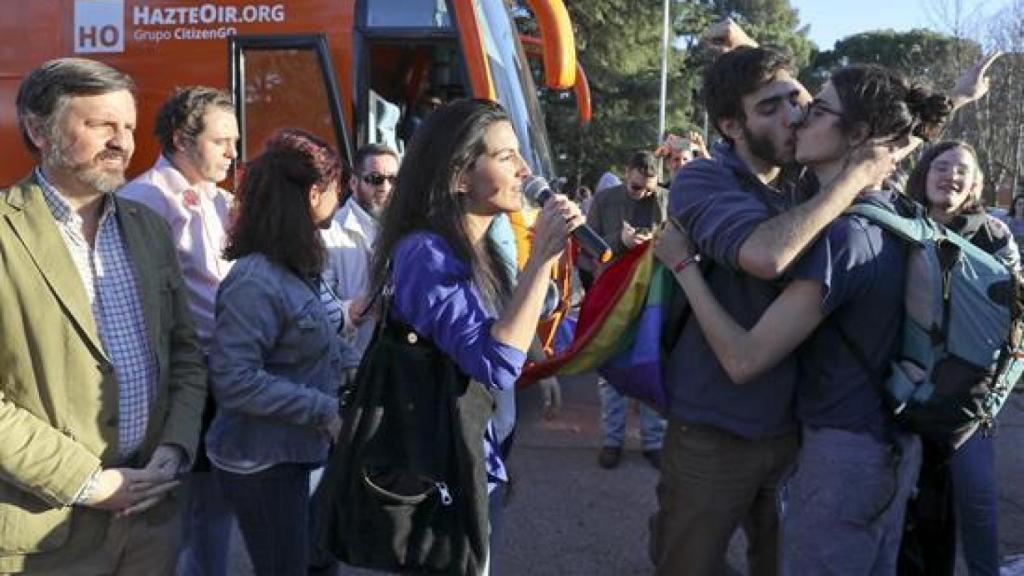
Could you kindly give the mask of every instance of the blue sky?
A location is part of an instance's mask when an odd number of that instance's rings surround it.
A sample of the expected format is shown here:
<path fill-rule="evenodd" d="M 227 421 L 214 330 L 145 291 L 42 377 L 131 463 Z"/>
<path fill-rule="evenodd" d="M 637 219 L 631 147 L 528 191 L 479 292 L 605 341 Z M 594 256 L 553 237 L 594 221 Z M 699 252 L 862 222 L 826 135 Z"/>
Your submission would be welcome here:
<path fill-rule="evenodd" d="M 952 5 L 952 0 L 790 0 L 790 4 L 799 10 L 801 24 L 810 24 L 810 37 L 822 50 L 831 49 L 835 41 L 856 33 L 871 30 L 891 28 L 900 31 L 916 28 L 936 28 L 925 6 L 945 2 Z M 967 0 L 964 4 L 970 11 L 979 5 L 985 13 L 991 14 L 1001 7 L 1009 4 L 1009 0 Z"/>

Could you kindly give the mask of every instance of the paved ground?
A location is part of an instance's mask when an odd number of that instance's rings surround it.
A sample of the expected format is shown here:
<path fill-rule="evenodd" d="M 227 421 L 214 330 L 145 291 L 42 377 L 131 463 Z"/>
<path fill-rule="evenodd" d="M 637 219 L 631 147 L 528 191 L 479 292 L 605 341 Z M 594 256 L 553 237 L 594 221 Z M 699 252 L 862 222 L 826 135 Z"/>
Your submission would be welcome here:
<path fill-rule="evenodd" d="M 536 389 L 520 392 L 520 429 L 511 466 L 520 479 L 507 512 L 507 540 L 498 558 L 501 575 L 617 576 L 650 574 L 652 570 L 647 558 L 647 520 L 656 507 L 654 492 L 657 473 L 641 458 L 634 414 L 630 413 L 630 448 L 620 468 L 608 472 L 596 466 L 596 453 L 600 440 L 598 425 L 598 400 L 593 376 L 563 380 L 564 408 L 556 420 L 546 421 L 540 414 L 540 399 Z M 1024 396 L 1016 394 L 1005 407 L 997 439 L 998 472 L 1001 491 L 1000 504 L 1001 551 L 1004 559 L 1003 575 L 1024 576 L 1024 465 Z M 730 574 L 745 574 L 745 544 L 738 534 L 729 549 Z M 958 574 L 967 573 L 959 566 Z"/>
<path fill-rule="evenodd" d="M 506 514 L 506 539 L 496 558 L 496 574 L 503 576 L 615 576 L 652 574 L 647 556 L 647 520 L 656 507 L 654 491 L 658 475 L 640 455 L 634 412 L 630 414 L 629 446 L 620 468 L 609 471 L 597 467 L 596 454 L 600 439 L 598 424 L 598 399 L 593 375 L 563 379 L 563 409 L 555 420 L 542 418 L 539 390 L 531 388 L 520 393 L 520 427 L 510 467 L 518 479 Z M 1024 453 L 1018 448 L 1024 444 L 1024 396 L 1017 394 L 1004 411 L 998 439 L 998 470 L 1001 489 L 1000 516 L 1004 576 L 1024 576 L 1024 482 Z M 729 549 L 730 576 L 745 574 L 744 542 L 738 534 Z M 233 553 L 233 574 L 249 574 L 243 554 Z M 369 572 L 345 570 L 344 574 L 365 575 Z"/>

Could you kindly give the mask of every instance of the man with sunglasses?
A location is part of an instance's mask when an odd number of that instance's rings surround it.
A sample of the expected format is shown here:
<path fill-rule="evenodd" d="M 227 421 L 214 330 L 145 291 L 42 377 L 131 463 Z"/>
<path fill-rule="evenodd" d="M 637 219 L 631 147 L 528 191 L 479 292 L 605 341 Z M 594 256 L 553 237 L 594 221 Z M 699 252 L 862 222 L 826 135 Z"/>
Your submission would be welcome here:
<path fill-rule="evenodd" d="M 324 272 L 325 279 L 342 303 L 345 320 L 344 335 L 351 343 L 343 357 L 347 384 L 353 377 L 372 334 L 373 322 L 364 322 L 370 299 L 366 293 L 370 260 L 379 228 L 378 219 L 389 201 L 395 188 L 400 160 L 396 150 L 381 144 L 369 144 L 360 148 L 355 155 L 352 175 L 349 180 L 350 196 L 334 217 L 331 227 L 322 233 L 327 249 L 327 265 Z"/>
<path fill-rule="evenodd" d="M 653 238 L 653 232 L 666 218 L 668 192 L 657 184 L 658 165 L 655 155 L 649 151 L 637 151 L 628 162 L 625 183 L 598 191 L 587 216 L 587 224 L 608 243 L 615 254 L 620 254 Z M 598 462 L 602 468 L 614 468 L 619 464 L 625 438 L 627 399 L 603 379 L 599 377 L 598 384 L 601 402 L 601 420 L 603 435 L 602 447 L 599 453 Z M 659 468 L 665 421 L 650 407 L 643 403 L 640 409 L 640 424 L 643 455 L 655 468 Z"/>

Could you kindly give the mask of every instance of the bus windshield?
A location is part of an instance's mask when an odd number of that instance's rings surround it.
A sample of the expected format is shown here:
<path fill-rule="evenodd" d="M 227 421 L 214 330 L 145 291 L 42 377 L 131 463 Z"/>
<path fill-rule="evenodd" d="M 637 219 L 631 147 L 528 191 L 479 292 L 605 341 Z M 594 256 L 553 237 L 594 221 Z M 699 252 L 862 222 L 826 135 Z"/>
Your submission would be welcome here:
<path fill-rule="evenodd" d="M 533 172 L 551 179 L 556 176 L 535 85 L 511 15 L 503 1 L 487 1 L 475 0 L 479 24 L 498 101 L 507 109 L 520 142 L 521 152 Z"/>

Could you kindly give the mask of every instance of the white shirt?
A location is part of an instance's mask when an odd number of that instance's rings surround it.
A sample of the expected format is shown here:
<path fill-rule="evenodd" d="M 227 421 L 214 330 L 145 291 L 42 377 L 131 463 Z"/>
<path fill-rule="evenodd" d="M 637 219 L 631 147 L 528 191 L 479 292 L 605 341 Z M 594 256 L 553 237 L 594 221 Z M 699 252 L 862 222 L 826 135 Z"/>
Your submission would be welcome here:
<path fill-rule="evenodd" d="M 209 182 L 203 182 L 195 186 L 190 185 L 182 173 L 161 154 L 153 167 L 119 190 L 121 196 L 141 203 L 154 210 L 166 220 L 170 226 L 189 296 L 190 307 L 199 341 L 204 351 L 208 350 L 214 326 L 215 300 L 218 286 L 231 268 L 231 263 L 222 258 L 233 198 L 231 194 Z"/>
<path fill-rule="evenodd" d="M 337 212 L 329 228 L 321 232 L 327 251 L 327 261 L 323 274 L 326 281 L 340 300 L 344 312 L 346 325 L 343 335 L 351 349 L 351 354 L 345 354 L 345 367 L 356 367 L 372 337 L 373 322 L 365 322 L 357 328 L 349 323 L 349 309 L 353 300 L 366 292 L 369 281 L 369 267 L 379 229 L 379 223 L 358 204 L 354 197 L 350 198 Z"/>

